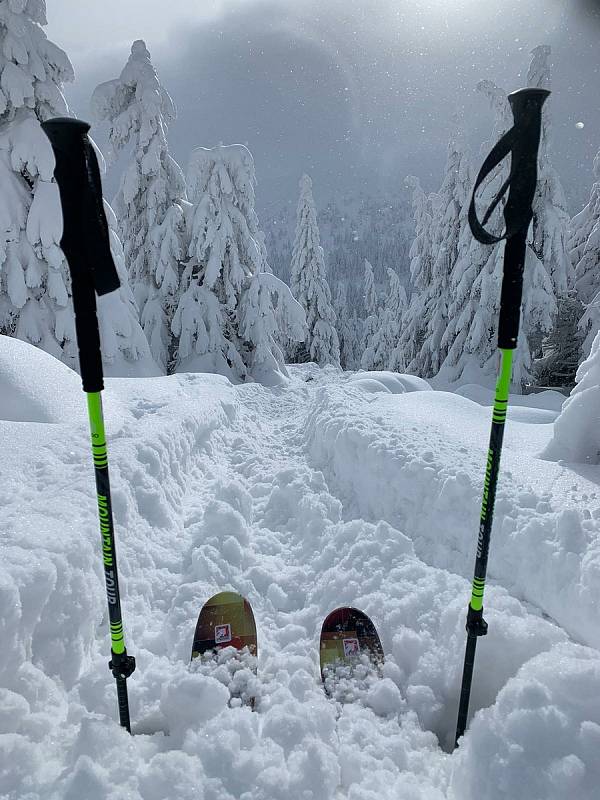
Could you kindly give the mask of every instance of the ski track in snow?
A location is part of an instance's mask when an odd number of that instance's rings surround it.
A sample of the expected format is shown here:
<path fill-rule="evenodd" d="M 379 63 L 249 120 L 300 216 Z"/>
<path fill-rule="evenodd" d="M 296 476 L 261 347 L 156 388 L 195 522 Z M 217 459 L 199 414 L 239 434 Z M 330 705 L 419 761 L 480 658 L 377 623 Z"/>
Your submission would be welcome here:
<path fill-rule="evenodd" d="M 200 375 L 108 383 L 105 403 L 126 639 L 139 667 L 129 683 L 134 738 L 117 728 L 114 681 L 107 668 L 108 646 L 104 588 L 98 547 L 92 479 L 83 417 L 74 426 L 2 424 L 3 450 L 15 455 L 15 469 L 2 479 L 2 532 L 11 534 L 0 584 L 4 644 L 0 665 L 0 795 L 9 798 L 78 798 L 302 800 L 399 798 L 409 800 L 594 797 L 598 783 L 597 746 L 600 741 L 599 653 L 572 643 L 563 629 L 541 617 L 543 611 L 567 626 L 584 594 L 577 582 L 593 593 L 599 579 L 594 568 L 598 528 L 593 483 L 577 482 L 592 506 L 586 521 L 555 512 L 549 486 L 528 489 L 515 472 L 508 475 L 497 506 L 520 534 L 536 522 L 539 568 L 533 581 L 530 550 L 522 545 L 514 559 L 502 543 L 504 530 L 494 530 L 490 560 L 491 576 L 539 608 L 527 607 L 498 584 L 489 586 L 485 599 L 490 635 L 479 642 L 471 708 L 476 715 L 459 751 L 450 756 L 465 643 L 464 625 L 475 538 L 487 412 L 459 397 L 452 412 L 469 414 L 472 433 L 443 438 L 426 402 L 438 402 L 442 428 L 447 394 L 417 393 L 399 398 L 367 394 L 330 370 L 312 374 L 297 368 L 289 388 L 271 390 L 255 384 L 233 388 L 224 378 Z M 229 692 L 208 672 L 188 667 L 196 615 L 208 597 L 227 588 L 244 594 L 254 607 L 260 643 L 256 710 L 228 707 Z M 379 629 L 386 656 L 384 678 L 355 703 L 341 707 L 324 697 L 318 676 L 318 640 L 322 619 L 339 605 L 355 605 L 370 615 Z M 589 644 L 598 644 L 597 620 L 588 627 L 579 620 L 568 632 Z M 519 459 L 507 436 L 508 473 Z M 21 456 L 23 430 L 36 456 Z M 563 481 L 552 465 L 546 484 Z M 597 594 L 583 610 L 590 618 Z M 479 443 L 470 451 L 463 444 L 471 437 Z"/>

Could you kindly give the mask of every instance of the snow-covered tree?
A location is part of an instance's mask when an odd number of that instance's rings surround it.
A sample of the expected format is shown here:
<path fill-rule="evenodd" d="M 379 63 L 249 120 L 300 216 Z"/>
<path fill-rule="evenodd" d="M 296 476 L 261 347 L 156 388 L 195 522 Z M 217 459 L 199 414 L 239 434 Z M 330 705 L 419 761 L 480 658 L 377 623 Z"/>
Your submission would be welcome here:
<path fill-rule="evenodd" d="M 544 452 L 545 457 L 551 459 L 564 459 L 568 461 L 596 465 L 600 464 L 600 329 L 595 336 L 588 358 L 579 366 L 576 377 L 576 385 L 563 405 L 561 412 L 554 424 L 554 436 Z"/>
<path fill-rule="evenodd" d="M 327 281 L 323 250 L 321 246 L 315 205 L 312 190 L 312 182 L 309 176 L 303 175 L 300 181 L 300 195 L 297 208 L 297 223 L 291 263 L 291 288 L 293 295 L 305 310 L 308 329 L 308 334 L 304 346 L 309 359 L 321 365 L 331 364 L 340 365 L 340 353 L 335 314 L 332 306 L 330 289 Z"/>
<path fill-rule="evenodd" d="M 600 291 L 599 291 L 585 307 L 585 310 L 579 322 L 578 329 L 580 335 L 583 339 L 581 346 L 581 353 L 588 353 L 597 332 L 600 331 Z"/>
<path fill-rule="evenodd" d="M 278 343 L 286 339 L 301 341 L 306 330 L 303 310 L 294 300 L 288 287 L 271 273 L 266 262 L 255 206 L 255 175 L 252 155 L 244 145 L 219 146 L 212 149 L 198 148 L 193 152 L 188 171 L 188 190 L 192 206 L 188 213 L 188 259 L 182 276 L 180 297 L 171 328 L 177 338 L 177 371 L 204 371 L 220 373 L 235 381 L 254 379 L 269 383 L 278 382 L 286 375 L 283 355 Z"/>
<path fill-rule="evenodd" d="M 577 369 L 581 360 L 582 344 L 583 336 L 578 326 L 582 316 L 583 308 L 582 304 L 576 297 L 573 291 L 566 296 L 558 299 L 558 313 L 554 327 L 550 333 L 545 339 L 542 346 L 543 356 L 535 362 L 535 368 L 537 379 L 540 385 L 545 386 L 567 387 L 573 386 Z"/>
<path fill-rule="evenodd" d="M 451 292 L 453 299 L 449 309 L 449 328 L 444 340 L 450 347 L 440 375 L 446 380 L 493 381 L 497 371 L 497 332 L 504 251 L 504 247 L 484 245 L 470 236 L 468 245 L 457 259 L 451 280 Z M 534 334 L 550 330 L 556 310 L 551 279 L 529 245 L 526 254 L 520 336 L 513 363 L 513 383 L 516 388 L 522 387 L 532 379 L 532 357 L 529 338 Z M 481 81 L 478 87 L 488 98 L 495 113 L 495 124 L 491 142 L 484 147 L 484 156 L 511 124 L 512 118 L 505 93 L 489 81 Z M 505 178 L 506 165 L 501 165 L 490 174 L 478 193 L 479 208 L 488 208 Z M 500 231 L 503 226 L 502 213 L 503 207 L 500 203 L 489 223 L 489 227 Z"/>
<path fill-rule="evenodd" d="M 350 313 L 347 297 L 347 285 L 344 281 L 337 284 L 334 302 L 334 308 L 336 315 L 336 329 L 338 334 L 340 346 L 340 364 L 344 370 L 354 369 L 358 363 L 357 353 L 361 336 L 360 323 L 356 310 Z"/>
<path fill-rule="evenodd" d="M 404 371 L 405 363 L 400 344 L 400 335 L 403 319 L 407 306 L 406 291 L 399 278 L 397 272 L 391 269 L 387 269 L 387 273 L 389 284 L 385 303 L 380 311 L 378 327 L 371 341 L 372 354 L 369 359 L 372 364 L 371 369 Z"/>
<path fill-rule="evenodd" d="M 119 78 L 99 85 L 93 93 L 92 106 L 96 119 L 109 122 L 109 138 L 115 157 L 128 145 L 132 145 L 132 156 L 123 176 L 114 203 L 134 297 L 139 309 L 141 322 L 155 359 L 165 371 L 173 367 L 174 341 L 171 326 L 178 300 L 181 265 L 185 252 L 184 209 L 186 205 L 185 181 L 181 169 L 168 153 L 167 128 L 176 115 L 173 101 L 160 82 L 144 42 L 139 40 L 133 43 L 129 59 Z"/>
<path fill-rule="evenodd" d="M 565 196 L 558 174 L 552 165 L 551 156 L 551 109 L 547 102 L 542 109 L 542 124 L 538 162 L 538 171 L 536 191 L 533 203 L 532 244 L 534 250 L 552 280 L 555 298 L 565 297 L 572 284 L 572 269 L 567 247 L 569 223 L 570 219 Z M 538 88 L 551 89 L 551 71 L 549 61 L 551 49 L 548 45 L 541 45 L 533 49 L 528 75 L 528 86 Z"/>
<path fill-rule="evenodd" d="M 370 262 L 365 258 L 364 287 L 364 297 L 365 317 L 362 328 L 362 351 L 360 359 L 360 365 L 362 369 L 369 370 L 376 369 L 374 357 L 375 351 L 373 340 L 380 326 L 378 297 L 375 289 L 373 268 Z"/>
<path fill-rule="evenodd" d="M 441 187 L 435 199 L 434 216 L 431 227 L 432 266 L 430 283 L 422 290 L 420 300 L 425 326 L 422 345 L 412 364 L 412 370 L 424 377 L 432 377 L 436 375 L 447 355 L 451 339 L 448 333 L 450 327 L 449 308 L 452 296 L 452 275 L 457 261 L 462 258 L 468 247 L 470 236 L 467 218 L 472 179 L 463 133 L 456 122 L 448 147 L 445 174 Z"/>
<path fill-rule="evenodd" d="M 564 192 L 558 175 L 551 162 L 551 109 L 547 102 L 542 110 L 542 123 L 538 163 L 538 179 L 533 205 L 532 247 L 542 263 L 552 282 L 554 299 L 556 303 L 556 314 L 553 320 L 555 329 L 564 333 L 572 329 L 574 304 L 574 298 L 569 298 L 568 294 L 573 284 L 573 271 L 568 249 L 569 216 Z M 537 378 L 547 384 L 557 385 L 570 374 L 573 378 L 572 347 L 559 347 L 557 336 L 551 334 L 553 342 L 543 341 L 544 358 L 536 364 Z M 533 49 L 528 75 L 528 86 L 551 89 L 551 71 L 549 61 L 552 49 L 546 45 L 541 45 Z M 559 362 L 562 353 L 566 359 L 565 363 Z M 538 341 L 543 338 L 540 331 L 537 336 Z M 561 314 L 565 314 L 565 319 L 561 319 Z"/>
<path fill-rule="evenodd" d="M 418 373 L 419 367 L 418 359 L 426 336 L 426 291 L 431 284 L 434 263 L 433 240 L 433 223 L 434 207 L 437 201 L 433 195 L 426 195 L 421 186 L 419 179 L 409 175 L 404 183 L 413 190 L 412 201 L 415 226 L 415 236 L 409 252 L 411 280 L 414 290 L 411 296 L 409 306 L 405 315 L 401 337 L 402 351 L 409 371 Z"/>
<path fill-rule="evenodd" d="M 160 371 L 151 354 L 149 344 L 139 323 L 137 307 L 128 280 L 123 248 L 117 232 L 118 226 L 115 214 L 110 205 L 104 199 L 104 207 L 109 230 L 110 249 L 121 284 L 119 290 L 97 298 L 98 315 L 104 370 L 105 375 L 112 377 L 148 377 L 160 375 Z"/>
<path fill-rule="evenodd" d="M 600 327 L 600 150 L 594 160 L 594 180 L 589 201 L 580 213 L 571 220 L 571 232 L 568 245 L 575 274 L 575 287 L 577 298 L 586 307 L 580 322 L 580 330 L 585 339 L 582 352 L 587 353 L 596 334 Z"/>
<path fill-rule="evenodd" d="M 42 27 L 46 24 L 45 3 L 40 0 L 27 3 L 0 3 L 0 221 L 2 233 L 0 240 L 0 333 L 17 337 L 33 344 L 75 367 L 77 358 L 73 312 L 70 304 L 68 269 L 59 245 L 62 227 L 58 190 L 53 182 L 54 160 L 51 146 L 38 123 L 52 117 L 68 115 L 68 110 L 62 92 L 63 82 L 73 80 L 73 69 L 66 54 L 47 39 Z"/>
<path fill-rule="evenodd" d="M 54 158 L 50 144 L 40 126 L 41 121 L 70 114 L 62 93 L 63 82 L 73 80 L 73 70 L 66 54 L 47 39 L 42 27 L 46 24 L 44 0 L 5 1 L 0 6 L 0 225 L 3 233 L 0 237 L 0 333 L 17 337 L 40 347 L 75 369 L 79 367 L 68 268 L 60 246 L 62 219 L 58 189 L 53 180 Z M 126 280 L 122 289 L 102 299 L 98 306 L 105 370 L 107 375 L 152 374 L 155 370 L 137 320 L 137 314 L 128 297 Z M 118 262 L 118 241 L 113 236 L 111 243 L 118 269 L 123 267 Z"/>
<path fill-rule="evenodd" d="M 593 162 L 593 172 L 595 180 L 592 187 L 589 201 L 582 210 L 571 220 L 568 247 L 575 275 L 575 286 L 578 297 L 584 304 L 589 303 L 600 289 L 600 149 Z"/>

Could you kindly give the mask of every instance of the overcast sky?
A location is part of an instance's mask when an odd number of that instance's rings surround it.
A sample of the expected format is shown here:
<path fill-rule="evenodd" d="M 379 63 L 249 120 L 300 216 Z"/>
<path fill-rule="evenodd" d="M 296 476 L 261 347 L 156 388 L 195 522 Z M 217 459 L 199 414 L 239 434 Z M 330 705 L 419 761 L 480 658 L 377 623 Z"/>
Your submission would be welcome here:
<path fill-rule="evenodd" d="M 313 176 L 317 198 L 326 199 L 335 192 L 374 192 L 400 183 L 408 172 L 419 176 L 428 190 L 439 187 L 452 114 L 459 111 L 474 149 L 489 137 L 491 117 L 486 100 L 473 89 L 480 79 L 489 77 L 509 92 L 524 85 L 531 48 L 541 43 L 552 45 L 554 70 L 551 112 L 555 125 L 554 162 L 561 175 L 572 211 L 577 211 L 590 191 L 592 158 L 600 146 L 600 14 L 595 0 L 273 0 L 47 0 L 48 36 L 67 51 L 75 67 L 76 83 L 66 89 L 71 108 L 78 116 L 89 119 L 89 96 L 97 83 L 119 76 L 134 39 L 144 38 L 160 78 L 176 102 L 179 115 L 170 132 L 171 151 L 185 170 L 192 147 L 244 141 L 255 155 L 259 183 L 258 200 L 263 213 L 297 197 L 297 180 L 304 170 Z M 117 177 L 115 169 L 108 181 L 113 188 Z"/>

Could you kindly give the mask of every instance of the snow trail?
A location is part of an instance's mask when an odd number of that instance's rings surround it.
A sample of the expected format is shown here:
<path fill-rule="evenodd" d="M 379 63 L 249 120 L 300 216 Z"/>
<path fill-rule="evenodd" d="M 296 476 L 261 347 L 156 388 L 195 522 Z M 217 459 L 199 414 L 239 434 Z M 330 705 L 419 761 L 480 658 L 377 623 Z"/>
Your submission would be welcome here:
<path fill-rule="evenodd" d="M 584 686 L 589 697 L 600 684 L 598 652 L 571 644 L 562 629 L 531 613 L 499 586 L 490 587 L 485 604 L 491 635 L 480 643 L 472 710 L 482 709 L 460 751 L 450 756 L 465 638 L 464 619 L 469 587 L 466 578 L 439 568 L 445 541 L 448 564 L 458 564 L 465 548 L 464 518 L 447 513 L 445 535 L 431 551 L 422 530 L 410 530 L 397 504 L 429 503 L 434 479 L 454 459 L 478 461 L 452 440 L 441 453 L 426 455 L 436 430 L 410 418 L 411 396 L 370 395 L 334 370 L 295 369 L 289 387 L 270 390 L 255 384 L 235 387 L 217 376 L 197 375 L 107 383 L 106 414 L 127 642 L 139 665 L 129 684 L 134 738 L 117 729 L 114 684 L 108 669 L 105 601 L 97 542 L 92 478 L 82 415 L 71 424 L 1 423 L 4 450 L 13 456 L 10 479 L 2 481 L 6 509 L 0 524 L 12 543 L 8 568 L 2 573 L 5 643 L 0 671 L 2 702 L 0 741 L 4 763 L 0 791 L 9 797 L 159 800 L 204 797 L 213 800 L 308 800 L 392 798 L 426 800 L 516 797 L 514 774 L 527 774 L 523 797 L 565 797 L 550 788 L 555 784 L 592 800 L 595 777 L 591 745 L 600 712 L 584 709 L 568 686 Z M 193 632 L 200 606 L 215 592 L 230 589 L 244 594 L 254 606 L 260 640 L 256 711 L 228 706 L 228 693 L 214 675 L 188 666 Z M 325 697 L 318 677 L 318 642 L 321 622 L 334 607 L 349 604 L 365 610 L 378 626 L 386 655 L 384 678 L 355 703 L 340 707 Z M 554 747 L 532 753 L 510 749 L 527 725 L 543 738 L 545 714 L 556 704 L 566 731 Z M 408 428 L 424 458 L 406 471 L 401 433 L 390 436 L 387 413 Z M 511 754 L 495 766 L 497 781 L 481 794 L 480 772 L 496 750 Z M 35 458 L 23 455 L 17 444 L 25 434 L 41 444 Z M 453 504 L 470 504 L 474 488 L 458 481 Z M 478 407 L 460 398 L 460 412 L 478 425 Z M 512 795 L 498 788 L 510 760 Z M 421 392 L 416 398 L 423 407 L 441 393 Z M 65 384 L 65 407 L 71 408 L 73 386 Z M 519 721 L 523 697 L 527 697 L 528 721 Z"/>

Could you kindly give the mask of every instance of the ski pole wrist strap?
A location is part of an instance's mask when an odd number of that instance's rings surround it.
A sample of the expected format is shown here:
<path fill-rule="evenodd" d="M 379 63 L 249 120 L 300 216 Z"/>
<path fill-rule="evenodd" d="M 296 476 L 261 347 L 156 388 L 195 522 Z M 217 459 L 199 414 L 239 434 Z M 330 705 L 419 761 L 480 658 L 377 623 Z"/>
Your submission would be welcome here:
<path fill-rule="evenodd" d="M 120 288 L 120 281 L 111 255 L 109 234 L 103 203 L 99 168 L 95 152 L 88 136 L 90 126 L 85 122 L 71 118 L 55 118 L 41 124 L 53 148 L 56 164 L 54 173 L 59 188 L 63 217 L 63 231 L 61 245 L 69 266 L 83 390 L 87 392 L 97 392 L 103 389 L 102 361 L 96 307 L 96 294 L 102 295 Z"/>
<path fill-rule="evenodd" d="M 532 207 L 537 181 L 537 159 L 541 130 L 542 106 L 549 94 L 546 89 L 520 89 L 508 96 L 514 119 L 514 125 L 498 142 L 485 160 L 478 175 L 471 198 L 468 215 L 469 224 L 474 237 L 482 243 L 492 245 L 506 239 L 498 334 L 498 347 L 505 349 L 514 349 L 517 345 L 522 293 L 522 285 L 527 233 L 533 214 Z M 511 162 L 509 175 L 496 194 L 481 222 L 477 215 L 475 200 L 477 189 L 510 152 Z M 484 227 L 508 191 L 508 196 L 504 206 L 505 232 L 500 235 L 491 233 Z"/>

